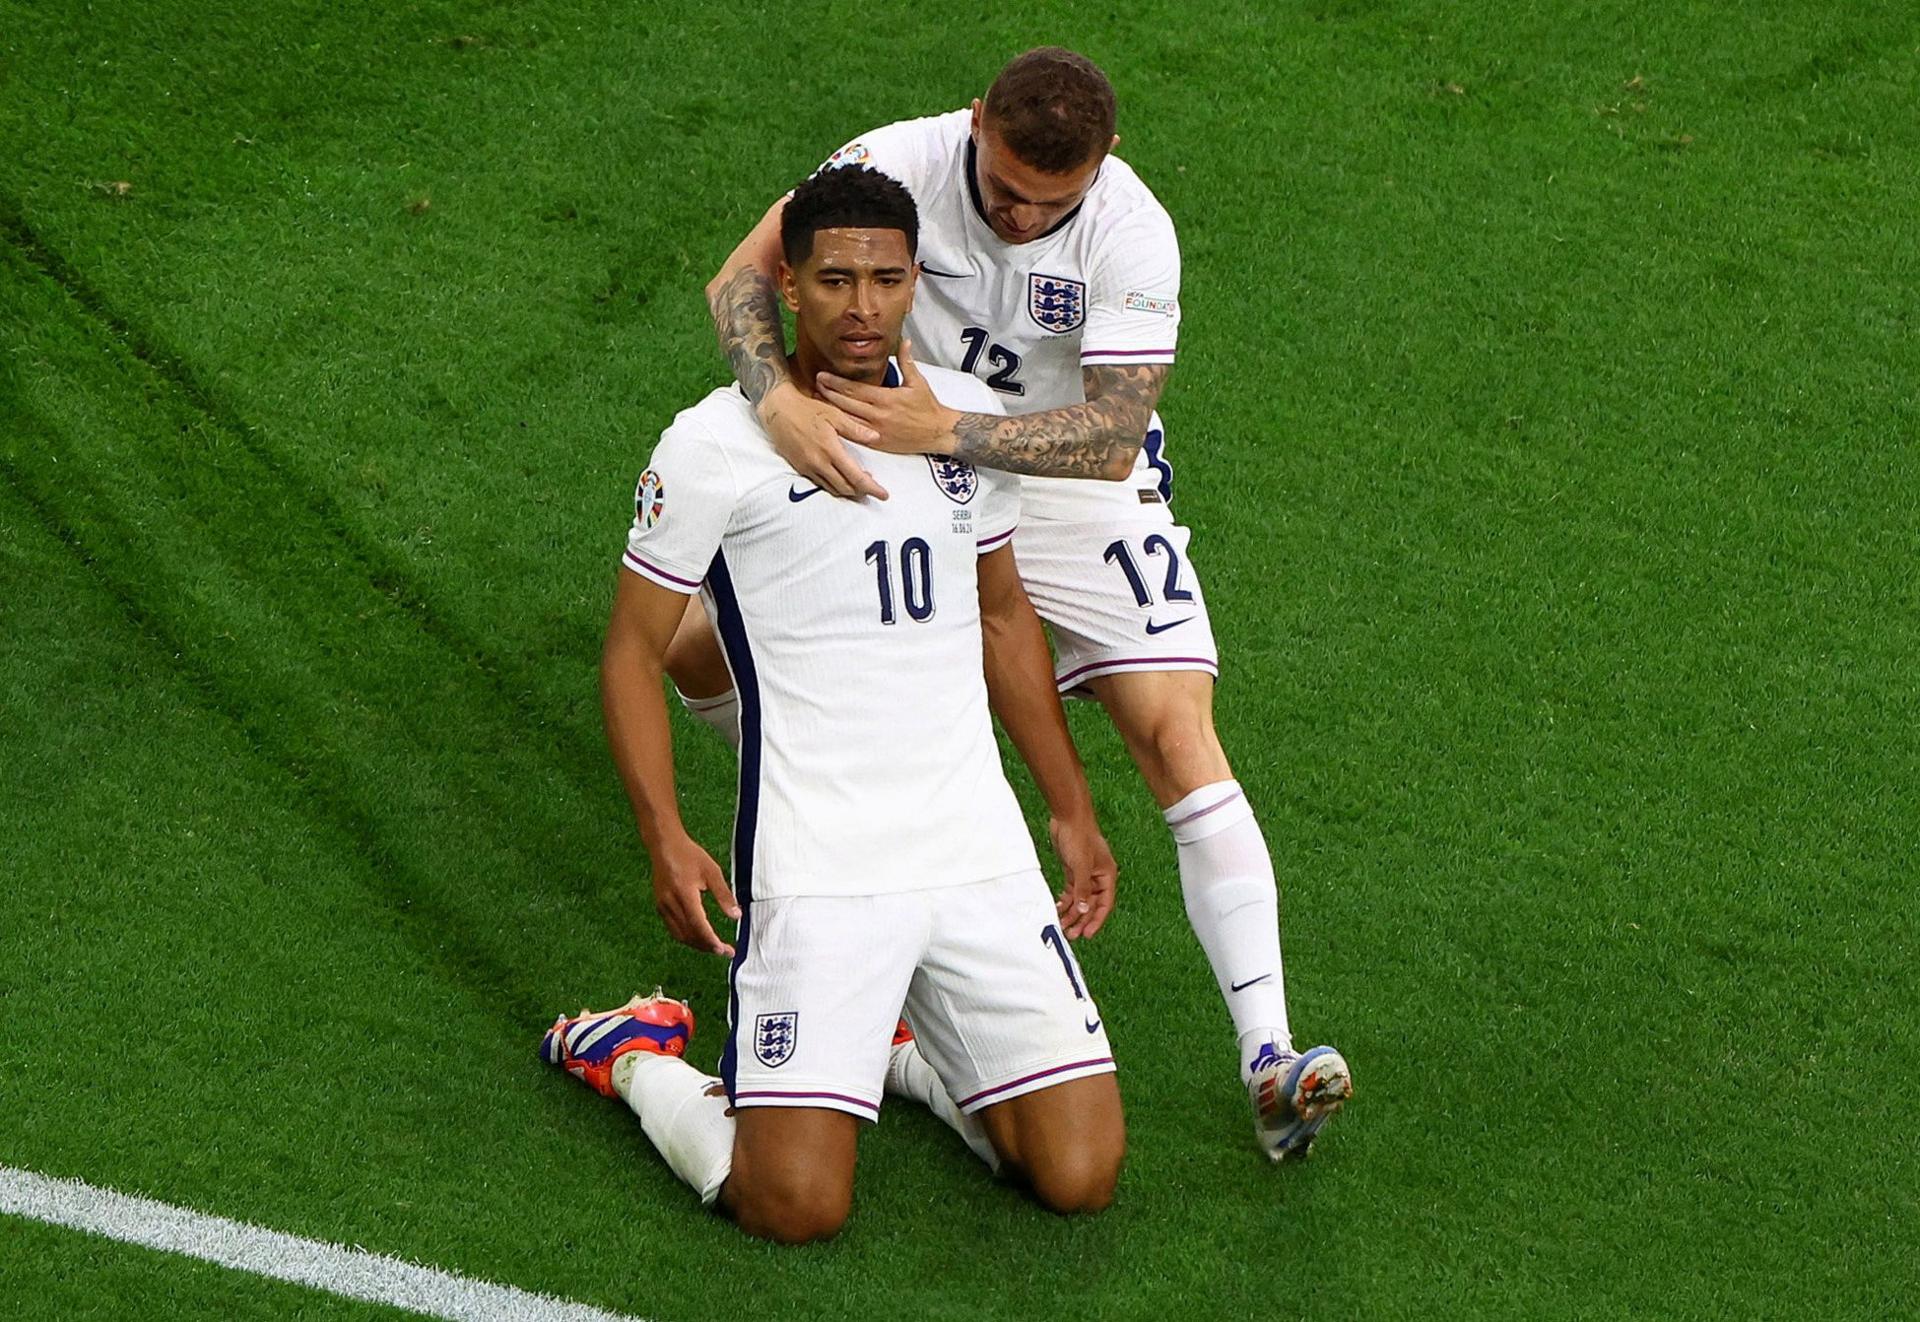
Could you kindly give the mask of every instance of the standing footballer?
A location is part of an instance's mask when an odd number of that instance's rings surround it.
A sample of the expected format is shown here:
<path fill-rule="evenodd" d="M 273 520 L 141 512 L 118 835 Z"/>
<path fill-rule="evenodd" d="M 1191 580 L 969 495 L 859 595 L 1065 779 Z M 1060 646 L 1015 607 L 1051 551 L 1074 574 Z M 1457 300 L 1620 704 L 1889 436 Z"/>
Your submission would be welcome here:
<path fill-rule="evenodd" d="M 1175 838 L 1185 907 L 1232 1015 L 1259 1143 L 1273 1160 L 1300 1155 L 1353 1090 L 1346 1060 L 1328 1045 L 1295 1052 L 1287 1022 L 1274 869 L 1260 828 L 1215 733 L 1211 703 L 1218 656 L 1186 529 L 1170 513 L 1172 474 L 1156 404 L 1175 356 L 1181 263 L 1171 218 L 1131 168 L 1114 156 L 1115 94 L 1098 66 L 1067 49 L 1040 48 L 1014 58 L 970 109 L 884 126 L 847 143 L 826 166 L 867 165 L 904 182 L 920 207 L 922 288 L 907 323 L 913 352 L 924 361 L 975 375 L 996 391 L 1011 416 L 952 410 L 925 388 L 883 389 L 823 372 L 814 399 L 787 378 L 774 284 L 783 198 L 768 211 L 707 288 L 717 330 L 739 382 L 775 447 L 795 471 L 842 497 L 886 499 L 887 493 L 839 438 L 889 452 L 942 454 L 1026 477 L 1015 554 L 1027 592 L 1053 633 L 1059 689 L 1092 694 L 1112 717 Z M 689 705 L 724 729 L 728 678 L 706 620 L 690 611 L 667 662 Z"/>

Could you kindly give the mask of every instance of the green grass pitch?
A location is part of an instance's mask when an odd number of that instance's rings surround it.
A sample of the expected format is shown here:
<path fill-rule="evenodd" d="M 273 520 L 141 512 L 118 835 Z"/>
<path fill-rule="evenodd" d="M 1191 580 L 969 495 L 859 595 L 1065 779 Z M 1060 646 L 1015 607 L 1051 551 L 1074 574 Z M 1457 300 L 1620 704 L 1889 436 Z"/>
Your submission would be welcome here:
<path fill-rule="evenodd" d="M 736 1317 L 1889 1317 L 1920 1301 L 1920 987 L 1914 893 L 1920 794 L 1920 404 L 1920 14 L 1905 6 L 1319 2 L 1254 9 L 1065 3 L 1009 11 L 843 6 L 39 4 L 0 0 L 0 1160 L 669 1322 Z M 834 1245 L 780 1252 L 699 1214 L 630 1118 L 535 1061 L 550 1016 L 662 983 L 696 1002 L 696 1064 L 718 1055 L 725 970 L 663 937 L 599 729 L 594 665 L 634 477 L 665 420 L 724 378 L 698 289 L 769 199 L 863 127 L 964 104 L 1011 52 L 1050 40 L 1083 48 L 1116 80 L 1124 153 L 1175 215 L 1185 248 L 1184 343 L 1162 412 L 1226 661 L 1219 720 L 1280 867 L 1295 1028 L 1348 1053 L 1359 1097 L 1301 1169 L 1271 1170 L 1251 1147 L 1223 1011 L 1186 925 L 1159 817 L 1097 712 L 1073 713 L 1123 875 L 1121 911 L 1081 953 L 1120 1054 L 1133 1143 L 1118 1205 L 1102 1218 L 1062 1223 L 994 1184 L 931 1117 L 896 1107 L 864 1139 L 856 1219 Z M 0 1316 L 47 1318 L 392 1315 L 17 1219 L 0 1218 Z M 718 847 L 731 812 L 729 760 L 689 733 L 682 782 L 695 834 Z"/>

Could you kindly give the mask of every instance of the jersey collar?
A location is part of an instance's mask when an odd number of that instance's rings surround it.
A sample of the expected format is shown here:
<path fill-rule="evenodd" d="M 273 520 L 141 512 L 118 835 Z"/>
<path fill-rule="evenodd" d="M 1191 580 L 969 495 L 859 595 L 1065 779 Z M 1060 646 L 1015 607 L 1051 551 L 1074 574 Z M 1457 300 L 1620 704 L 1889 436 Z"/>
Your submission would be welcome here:
<path fill-rule="evenodd" d="M 883 387 L 893 388 L 901 386 L 903 379 L 896 361 L 889 357 L 886 373 L 881 383 Z M 743 387 L 737 381 L 732 384 L 732 388 L 744 399 L 748 398 Z"/>
<path fill-rule="evenodd" d="M 977 146 L 970 133 L 967 140 L 964 170 L 969 197 L 975 213 L 994 238 L 1005 244 L 993 230 L 985 210 L 978 186 L 977 173 Z M 1026 246 L 1052 236 L 1073 222 L 1085 206 L 1084 196 L 1083 200 L 1045 232 L 1021 246 Z"/>

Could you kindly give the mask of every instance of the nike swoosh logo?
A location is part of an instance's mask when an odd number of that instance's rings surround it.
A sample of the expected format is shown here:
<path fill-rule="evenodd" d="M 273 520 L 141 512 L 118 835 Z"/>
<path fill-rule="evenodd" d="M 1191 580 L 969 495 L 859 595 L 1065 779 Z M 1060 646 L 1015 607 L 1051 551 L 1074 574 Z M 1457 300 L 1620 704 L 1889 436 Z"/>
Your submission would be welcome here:
<path fill-rule="evenodd" d="M 821 492 L 824 489 L 816 486 L 805 490 L 790 488 L 788 498 L 790 502 L 797 503 Z"/>
<path fill-rule="evenodd" d="M 1145 628 L 1145 632 L 1150 636 L 1165 632 L 1191 621 L 1194 617 L 1189 616 L 1164 624 L 1159 624 L 1149 621 Z"/>
<path fill-rule="evenodd" d="M 1084 1024 L 1086 1032 L 1091 1034 L 1099 1030 L 1103 1021 L 1097 1018 Z"/>
<path fill-rule="evenodd" d="M 938 278 L 951 279 L 969 278 L 971 273 L 955 273 L 938 270 L 922 263 L 920 269 L 924 274 Z"/>
<path fill-rule="evenodd" d="M 1268 980 L 1273 976 L 1269 974 L 1260 976 L 1242 983 L 1237 983 L 1231 984 L 1231 991 L 1236 992 Z"/>

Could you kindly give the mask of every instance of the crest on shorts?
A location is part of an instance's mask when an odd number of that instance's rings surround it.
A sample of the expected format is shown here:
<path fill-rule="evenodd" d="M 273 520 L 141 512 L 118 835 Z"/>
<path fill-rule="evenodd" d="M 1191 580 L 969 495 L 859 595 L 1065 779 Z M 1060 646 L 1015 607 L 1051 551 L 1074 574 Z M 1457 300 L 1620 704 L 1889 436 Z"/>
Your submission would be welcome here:
<path fill-rule="evenodd" d="M 659 521 L 664 509 L 664 482 L 654 470 L 648 469 L 640 477 L 635 496 L 636 520 L 643 531 L 652 529 Z"/>
<path fill-rule="evenodd" d="M 943 455 L 926 455 L 934 481 L 941 491 L 955 502 L 963 505 L 970 502 L 980 486 L 977 472 L 971 463 Z"/>
<path fill-rule="evenodd" d="M 758 1015 L 755 1022 L 753 1048 L 756 1059 L 767 1068 L 775 1068 L 785 1063 L 793 1055 L 797 1037 L 797 1011 Z"/>
<path fill-rule="evenodd" d="M 1058 334 L 1079 329 L 1085 320 L 1085 282 L 1031 272 L 1028 284 L 1030 316 L 1042 329 Z"/>

